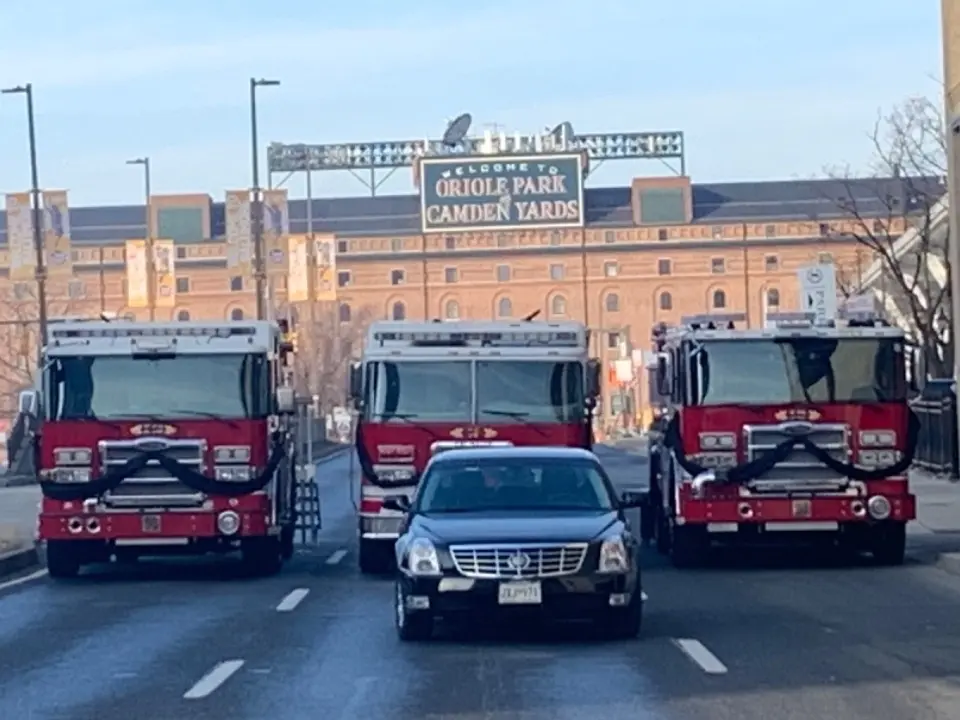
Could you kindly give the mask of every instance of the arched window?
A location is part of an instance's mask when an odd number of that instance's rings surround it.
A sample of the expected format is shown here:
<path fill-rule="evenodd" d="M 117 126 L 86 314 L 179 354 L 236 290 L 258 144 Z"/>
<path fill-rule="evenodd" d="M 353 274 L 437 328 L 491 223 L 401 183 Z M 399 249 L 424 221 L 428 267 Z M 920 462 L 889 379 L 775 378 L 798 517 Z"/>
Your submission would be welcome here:
<path fill-rule="evenodd" d="M 556 315 L 565 315 L 567 311 L 567 305 L 565 297 L 561 295 L 555 295 L 551 301 L 551 314 Z"/>
<path fill-rule="evenodd" d="M 512 316 L 512 303 L 510 299 L 505 297 L 499 299 L 497 309 L 497 316 L 503 318 L 508 318 Z"/>
<path fill-rule="evenodd" d="M 177 314 L 177 321 L 190 321 L 190 315 L 189 311 L 185 310 L 180 310 Z"/>
<path fill-rule="evenodd" d="M 620 309 L 619 295 L 616 293 L 611 292 L 606 295 L 605 302 L 605 309 L 609 312 L 618 312 Z"/>
<path fill-rule="evenodd" d="M 722 290 L 717 290 L 713 292 L 712 303 L 712 307 L 715 309 L 722 309 L 726 307 L 726 293 Z"/>
<path fill-rule="evenodd" d="M 450 320 L 459 319 L 460 317 L 460 310 L 459 303 L 454 300 L 450 300 L 445 303 L 444 314 L 445 318 Z"/>
<path fill-rule="evenodd" d="M 775 288 L 767 289 L 766 298 L 766 303 L 768 307 L 772 308 L 776 308 L 780 306 L 780 295 L 779 290 Z"/>
<path fill-rule="evenodd" d="M 659 308 L 662 310 L 672 310 L 672 297 L 671 292 L 665 291 L 660 294 L 659 299 Z"/>
<path fill-rule="evenodd" d="M 342 303 L 339 306 L 339 322 L 344 323 L 350 322 L 352 315 L 350 304 Z"/>
<path fill-rule="evenodd" d="M 242 309 L 238 308 L 231 309 L 230 319 L 235 321 L 239 321 L 244 319 L 244 313 Z"/>
<path fill-rule="evenodd" d="M 392 319 L 396 321 L 400 321 L 405 320 L 406 314 L 405 303 L 398 301 L 393 304 L 391 314 Z"/>

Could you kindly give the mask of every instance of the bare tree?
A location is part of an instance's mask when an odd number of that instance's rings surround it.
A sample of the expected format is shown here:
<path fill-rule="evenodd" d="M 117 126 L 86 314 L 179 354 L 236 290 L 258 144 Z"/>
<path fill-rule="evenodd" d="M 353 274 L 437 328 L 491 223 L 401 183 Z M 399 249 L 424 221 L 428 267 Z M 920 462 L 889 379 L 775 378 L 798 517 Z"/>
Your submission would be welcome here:
<path fill-rule="evenodd" d="M 953 350 L 949 335 L 949 231 L 941 218 L 945 210 L 946 143 L 942 115 L 936 104 L 925 98 L 911 98 L 878 118 L 871 137 L 874 151 L 872 179 L 855 178 L 847 171 L 832 171 L 831 194 L 839 187 L 839 196 L 831 198 L 845 221 L 841 234 L 852 238 L 867 250 L 872 261 L 857 282 L 857 291 L 864 291 L 863 284 L 878 289 L 885 311 L 903 326 L 913 344 L 920 349 L 928 374 L 941 377 L 953 371 Z M 845 271 L 844 282 L 848 284 L 850 279 Z"/>
<path fill-rule="evenodd" d="M 308 307 L 299 309 L 297 327 L 298 346 L 296 360 L 296 381 L 302 391 L 318 397 L 320 408 L 325 412 L 330 412 L 333 407 L 346 405 L 347 387 L 350 363 L 361 351 L 364 333 L 374 314 L 370 308 L 352 308 L 337 302 L 315 303 L 312 310 Z"/>

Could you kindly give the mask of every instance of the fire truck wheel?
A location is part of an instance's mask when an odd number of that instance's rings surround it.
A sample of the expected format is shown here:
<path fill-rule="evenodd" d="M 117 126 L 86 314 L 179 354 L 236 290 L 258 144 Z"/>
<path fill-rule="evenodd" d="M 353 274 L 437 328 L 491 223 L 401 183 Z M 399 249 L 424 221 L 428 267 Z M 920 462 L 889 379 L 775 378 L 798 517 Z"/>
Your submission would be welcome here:
<path fill-rule="evenodd" d="M 255 538 L 247 538 L 241 541 L 241 551 L 243 564 L 251 575 L 262 576 L 274 575 L 282 569 L 283 560 L 281 552 L 281 542 L 276 536 Z"/>
<path fill-rule="evenodd" d="M 281 552 L 283 560 L 289 560 L 293 557 L 295 550 L 295 528 L 292 524 L 282 528 L 281 533 Z"/>
<path fill-rule="evenodd" d="M 871 550 L 874 559 L 878 564 L 891 566 L 903 564 L 905 559 L 906 533 L 906 523 L 899 522 L 885 525 L 881 525 L 876 528 Z"/>
<path fill-rule="evenodd" d="M 372 575 L 382 575 L 392 572 L 396 563 L 394 551 L 394 544 L 390 542 L 361 539 L 359 543 L 359 565 L 362 573 Z"/>
<path fill-rule="evenodd" d="M 49 540 L 46 545 L 46 562 L 48 574 L 53 578 L 71 578 L 78 575 L 81 565 L 76 548 L 68 541 Z"/>
<path fill-rule="evenodd" d="M 406 598 L 400 583 L 398 581 L 395 586 L 394 614 L 396 630 L 400 640 L 406 642 L 421 642 L 431 639 L 434 629 L 434 619 L 430 610 L 419 610 L 411 613 L 406 610 Z"/>
<path fill-rule="evenodd" d="M 705 528 L 693 526 L 681 526 L 673 525 L 672 530 L 670 556 L 675 567 L 682 568 L 698 567 L 704 562 L 708 547 Z"/>

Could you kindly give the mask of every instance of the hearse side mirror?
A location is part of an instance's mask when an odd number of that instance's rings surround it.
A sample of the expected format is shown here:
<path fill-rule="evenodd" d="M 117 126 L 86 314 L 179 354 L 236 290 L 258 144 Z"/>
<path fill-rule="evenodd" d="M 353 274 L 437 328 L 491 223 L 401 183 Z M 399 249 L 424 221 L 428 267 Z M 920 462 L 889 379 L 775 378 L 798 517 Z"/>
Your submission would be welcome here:
<path fill-rule="evenodd" d="M 401 495 L 392 495 L 384 498 L 383 504 L 383 508 L 386 509 L 404 513 L 408 512 L 411 506 L 408 497 Z"/>
<path fill-rule="evenodd" d="M 621 493 L 620 500 L 620 508 L 632 508 L 643 507 L 647 502 L 648 493 L 644 491 L 625 491 Z"/>
<path fill-rule="evenodd" d="M 350 367 L 349 376 L 349 395 L 354 407 L 359 408 L 362 399 L 363 389 L 363 376 L 361 363 L 352 363 Z"/>
<path fill-rule="evenodd" d="M 586 395 L 589 400 L 595 400 L 601 393 L 601 376 L 602 368 L 599 360 L 595 358 L 588 360 L 586 367 Z"/>
<path fill-rule="evenodd" d="M 291 415 L 296 413 L 296 394 L 292 387 L 283 386 L 276 389 L 276 403 L 278 415 Z"/>
<path fill-rule="evenodd" d="M 665 396 L 672 394 L 672 377 L 668 353 L 658 353 L 657 358 L 657 387 L 660 394 Z"/>

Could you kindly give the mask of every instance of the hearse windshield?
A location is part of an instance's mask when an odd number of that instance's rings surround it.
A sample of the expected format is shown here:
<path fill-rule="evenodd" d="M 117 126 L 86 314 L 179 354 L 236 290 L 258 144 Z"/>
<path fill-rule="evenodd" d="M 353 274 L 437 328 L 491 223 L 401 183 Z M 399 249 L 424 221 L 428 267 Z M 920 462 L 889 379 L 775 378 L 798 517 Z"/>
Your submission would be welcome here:
<path fill-rule="evenodd" d="M 690 394 L 696 405 L 740 404 L 779 404 L 811 402 L 864 403 L 904 401 L 906 394 L 902 340 L 894 338 L 829 338 L 806 337 L 746 340 L 707 340 L 694 347 L 690 363 Z"/>
<path fill-rule="evenodd" d="M 45 374 L 46 417 L 53 420 L 110 419 L 114 420 L 148 418 L 187 420 L 214 416 L 237 419 L 266 417 L 270 410 L 270 386 L 267 357 L 262 354 L 222 354 L 196 355 L 182 354 L 175 356 L 142 357 L 122 356 L 81 356 L 52 358 Z"/>

